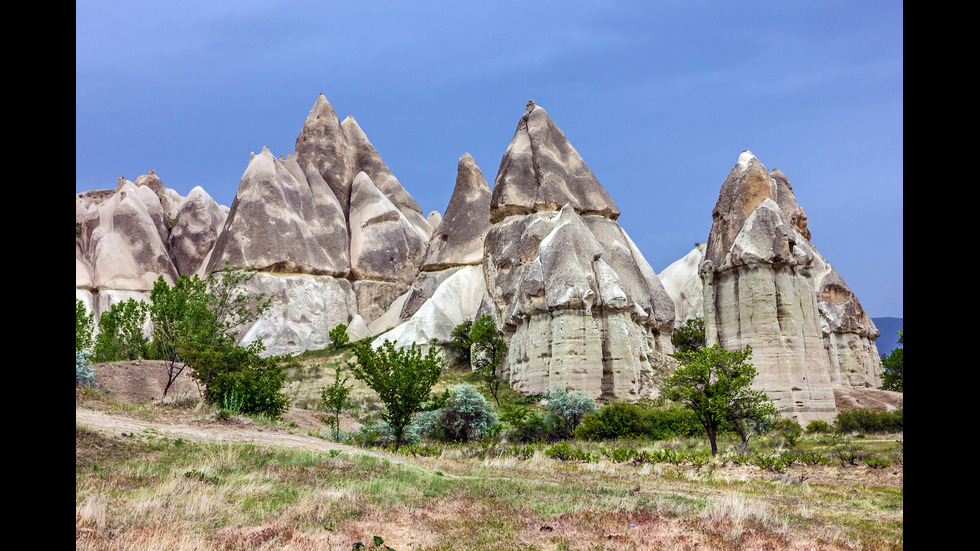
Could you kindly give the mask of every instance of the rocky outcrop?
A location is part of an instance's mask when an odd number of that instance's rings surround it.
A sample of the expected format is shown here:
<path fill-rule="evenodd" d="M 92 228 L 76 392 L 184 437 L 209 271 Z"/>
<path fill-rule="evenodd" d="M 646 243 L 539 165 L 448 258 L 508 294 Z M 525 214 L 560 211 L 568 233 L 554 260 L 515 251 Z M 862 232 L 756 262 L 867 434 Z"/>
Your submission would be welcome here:
<path fill-rule="evenodd" d="M 826 344 L 842 341 L 834 336 L 840 323 L 828 321 L 827 313 L 839 306 L 839 310 L 855 314 L 859 307 L 852 293 L 842 291 L 837 295 L 839 279 L 809 241 L 805 214 L 797 204 L 787 180 L 780 172 L 770 174 L 750 152 L 744 151 L 723 185 L 713 215 L 713 224 L 700 269 L 704 292 L 704 315 L 708 345 L 718 343 L 727 350 L 752 345 L 754 366 L 760 371 L 754 386 L 766 391 L 783 414 L 805 422 L 817 418 L 831 418 L 836 412 L 832 385 L 842 381 L 841 356 Z M 860 326 L 859 316 L 843 314 L 840 319 Z M 866 330 L 874 326 L 861 325 Z"/>
<path fill-rule="evenodd" d="M 706 244 L 700 243 L 686 255 L 661 271 L 659 277 L 666 291 L 674 303 L 675 319 L 675 328 L 678 329 L 689 321 L 694 319 L 703 320 L 704 316 L 704 297 L 702 280 L 698 270 L 704 256 Z"/>
<path fill-rule="evenodd" d="M 76 194 L 76 296 L 98 317 L 115 303 L 132 298 L 146 301 L 155 281 L 161 277 L 171 285 L 182 274 L 190 274 L 199 270 L 204 257 L 195 257 L 199 251 L 210 248 L 208 244 L 221 229 L 229 209 L 218 205 L 200 188 L 195 188 L 186 199 L 164 186 L 153 170 L 133 181 L 120 177 L 114 190 L 98 190 Z"/>
<path fill-rule="evenodd" d="M 353 117 L 340 122 L 330 102 L 320 95 L 296 139 L 296 152 L 277 158 L 266 148 L 250 159 L 223 231 L 216 243 L 206 270 L 217 271 L 228 265 L 237 268 L 254 266 L 261 276 L 253 279 L 254 291 L 264 292 L 273 299 L 273 310 L 252 327 L 243 328 L 244 339 L 262 338 L 269 350 L 295 352 L 324 346 L 330 329 L 341 322 L 369 337 L 368 325 L 383 314 L 395 299 L 406 292 L 417 277 L 432 229 L 416 202 L 394 177 Z M 326 294 L 306 304 L 299 299 L 312 296 L 313 291 Z M 348 305 L 330 311 L 325 305 Z"/>
<path fill-rule="evenodd" d="M 379 343 L 386 339 L 394 340 L 397 346 L 407 346 L 414 343 L 426 348 L 437 342 L 450 341 L 452 330 L 461 323 L 474 320 L 483 313 L 489 313 L 487 292 L 482 269 L 484 239 L 490 227 L 489 218 L 490 188 L 472 156 L 465 154 L 458 161 L 456 183 L 444 216 L 435 230 L 427 246 L 421 269 L 410 290 L 398 300 L 399 316 L 388 319 L 385 325 L 371 326 L 379 331 L 394 328 L 391 332 L 375 340 Z"/>
<path fill-rule="evenodd" d="M 596 398 L 634 400 L 658 394 L 657 378 L 670 360 L 670 331 L 674 321 L 673 305 L 655 273 L 617 222 L 618 208 L 545 110 L 530 102 L 502 159 L 490 202 L 490 229 L 484 242 L 484 274 L 494 314 L 509 341 L 508 365 L 501 370 L 514 388 L 526 393 L 548 392 L 555 385 L 566 386 Z"/>

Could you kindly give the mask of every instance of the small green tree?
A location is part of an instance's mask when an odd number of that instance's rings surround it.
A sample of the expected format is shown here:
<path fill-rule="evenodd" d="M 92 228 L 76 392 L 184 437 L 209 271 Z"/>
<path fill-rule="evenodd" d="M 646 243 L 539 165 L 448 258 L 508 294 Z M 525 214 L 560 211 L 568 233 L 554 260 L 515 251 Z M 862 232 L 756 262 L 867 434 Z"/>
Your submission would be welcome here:
<path fill-rule="evenodd" d="M 903 330 L 897 331 L 899 347 L 894 349 L 889 354 L 881 356 L 881 361 L 883 369 L 883 383 L 880 389 L 903 392 Z"/>
<path fill-rule="evenodd" d="M 699 319 L 690 319 L 675 333 L 672 335 L 671 340 L 676 352 L 691 352 L 702 348 L 706 345 L 705 328 L 703 320 Z"/>
<path fill-rule="evenodd" d="M 335 440 L 340 441 L 340 414 L 348 405 L 352 387 L 347 384 L 349 380 L 349 376 L 342 373 L 343 368 L 338 366 L 333 384 L 321 390 L 321 400 L 324 410 L 334 415 L 330 420 L 335 430 Z"/>
<path fill-rule="evenodd" d="M 349 343 L 349 337 L 346 324 L 339 324 L 329 331 L 328 335 L 331 341 L 331 348 L 338 350 L 346 347 Z"/>
<path fill-rule="evenodd" d="M 385 406 L 383 417 L 393 432 L 396 451 L 404 441 L 405 428 L 411 422 L 413 414 L 422 410 L 423 405 L 430 399 L 431 388 L 438 380 L 444 368 L 444 361 L 437 347 L 432 347 L 424 356 L 417 346 L 399 349 L 390 341 L 386 340 L 376 349 L 369 343 L 361 342 L 353 344 L 353 350 L 356 361 L 349 364 L 352 373 L 375 391 Z"/>
<path fill-rule="evenodd" d="M 147 358 L 149 351 L 149 342 L 143 332 L 143 326 L 147 317 L 148 305 L 144 302 L 130 298 L 125 301 L 114 304 L 109 309 L 101 315 L 98 323 L 99 331 L 95 339 L 93 355 L 96 362 L 105 362 L 123 360 L 133 360 Z"/>
<path fill-rule="evenodd" d="M 183 274 L 172 286 L 168 285 L 162 276 L 157 279 L 151 291 L 151 302 L 149 314 L 153 327 L 153 345 L 160 357 L 167 362 L 168 381 L 163 392 L 164 398 L 176 379 L 183 371 L 187 365 L 181 358 L 181 347 L 187 346 L 198 323 L 204 323 L 211 315 L 206 309 L 207 300 L 207 283 L 196 275 L 192 277 Z"/>
<path fill-rule="evenodd" d="M 463 366 L 470 366 L 470 361 L 472 340 L 469 335 L 473 325 L 473 320 L 467 320 L 456 326 L 451 332 L 451 338 L 447 346 L 453 353 L 455 364 Z"/>
<path fill-rule="evenodd" d="M 751 390 L 751 385 L 758 372 L 748 361 L 751 357 L 751 345 L 742 350 L 728 351 L 716 344 L 712 347 L 674 354 L 680 363 L 677 369 L 665 379 L 666 395 L 694 411 L 708 436 L 713 455 L 717 454 L 717 436 L 720 425 L 726 420 L 734 421 L 741 431 L 746 429 L 740 424 L 746 419 L 768 419 L 776 413 L 775 408 L 763 392 Z M 742 435 L 743 443 L 748 441 L 747 433 Z"/>
<path fill-rule="evenodd" d="M 490 315 L 483 315 L 472 324 L 468 337 L 472 345 L 472 353 L 470 359 L 474 369 L 485 384 L 498 407 L 500 406 L 499 391 L 503 381 L 497 374 L 497 369 L 507 355 L 507 346 L 496 327 L 494 320 Z"/>
<path fill-rule="evenodd" d="M 76 353 L 83 350 L 91 350 L 94 342 L 93 336 L 94 330 L 94 313 L 88 311 L 84 304 L 81 300 L 76 299 Z"/>

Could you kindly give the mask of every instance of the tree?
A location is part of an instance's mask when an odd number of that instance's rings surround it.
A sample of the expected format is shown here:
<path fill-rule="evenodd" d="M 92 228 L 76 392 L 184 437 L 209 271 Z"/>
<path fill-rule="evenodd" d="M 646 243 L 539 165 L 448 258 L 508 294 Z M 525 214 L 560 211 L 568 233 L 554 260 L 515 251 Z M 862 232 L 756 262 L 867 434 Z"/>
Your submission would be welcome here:
<path fill-rule="evenodd" d="M 471 363 L 475 371 L 479 374 L 480 378 L 487 386 L 498 407 L 500 403 L 498 393 L 503 380 L 497 376 L 497 367 L 501 364 L 507 353 L 507 346 L 497 329 L 493 318 L 488 315 L 483 315 L 472 324 L 468 337 L 472 345 Z"/>
<path fill-rule="evenodd" d="M 335 416 L 331 420 L 335 430 L 335 440 L 340 441 L 340 421 L 339 417 L 344 408 L 347 406 L 352 387 L 347 385 L 349 378 L 346 374 L 342 376 L 343 367 L 338 367 L 333 384 L 321 390 L 321 400 L 325 410 Z"/>
<path fill-rule="evenodd" d="M 556 437 L 561 438 L 572 438 L 576 429 L 586 414 L 597 411 L 598 407 L 594 400 L 577 391 L 572 393 L 566 388 L 561 388 L 556 385 L 551 392 L 546 395 L 549 413 L 555 421 Z"/>
<path fill-rule="evenodd" d="M 898 344 L 902 346 L 894 349 L 888 354 L 881 357 L 883 372 L 883 382 L 882 389 L 903 392 L 903 329 L 898 331 Z"/>
<path fill-rule="evenodd" d="M 105 362 L 121 360 L 133 360 L 146 358 L 149 352 L 149 341 L 143 333 L 143 326 L 147 317 L 148 305 L 144 302 L 130 298 L 125 301 L 114 304 L 109 309 L 101 315 L 98 323 L 99 331 L 95 338 L 93 355 L 96 362 Z"/>
<path fill-rule="evenodd" d="M 473 325 L 473 320 L 467 320 L 456 326 L 451 332 L 451 339 L 447 345 L 449 349 L 453 351 L 456 365 L 470 366 L 470 360 L 472 340 L 469 335 Z"/>
<path fill-rule="evenodd" d="M 89 312 L 81 300 L 76 299 L 76 354 L 83 350 L 90 350 L 94 342 L 93 338 L 94 326 L 94 313 Z"/>
<path fill-rule="evenodd" d="M 195 327 L 195 323 L 208 317 L 209 313 L 205 311 L 207 287 L 207 283 L 196 275 L 192 277 L 183 274 L 172 286 L 168 285 L 161 275 L 157 280 L 151 291 L 151 304 L 149 313 L 153 328 L 153 345 L 162 359 L 167 362 L 168 380 L 163 393 L 165 397 L 173 383 L 187 365 L 180 357 L 180 347 L 185 345 Z"/>
<path fill-rule="evenodd" d="M 666 395 L 694 411 L 708 436 L 713 455 L 717 454 L 717 432 L 723 421 L 728 420 L 733 422 L 742 436 L 743 444 L 747 442 L 749 435 L 743 423 L 747 420 L 766 421 L 773 419 L 778 413 L 764 392 L 751 390 L 751 385 L 758 372 L 748 361 L 751 357 L 752 349 L 747 345 L 744 350 L 727 351 L 716 344 L 712 347 L 674 354 L 680 363 L 677 369 L 665 379 Z"/>
<path fill-rule="evenodd" d="M 347 332 L 347 328 L 346 324 L 339 324 L 329 331 L 328 335 L 331 341 L 331 348 L 338 350 L 346 347 L 349 343 L 350 338 Z"/>
<path fill-rule="evenodd" d="M 700 349 L 706 345 L 705 328 L 703 320 L 694 318 L 686 321 L 685 323 L 671 338 L 672 343 L 676 351 L 683 352 L 688 352 Z"/>
<path fill-rule="evenodd" d="M 383 417 L 394 434 L 396 452 L 403 442 L 405 428 L 411 422 L 413 414 L 421 410 L 424 403 L 429 400 L 432 386 L 437 382 L 444 368 L 444 361 L 437 347 L 433 347 L 424 355 L 416 345 L 406 348 L 399 349 L 388 339 L 375 350 L 370 343 L 360 342 L 353 344 L 353 350 L 356 361 L 349 364 L 352 373 L 375 391 L 385 406 Z"/>
<path fill-rule="evenodd" d="M 251 268 L 235 269 L 226 263 L 224 271 L 208 274 L 203 280 L 197 276 L 182 276 L 170 287 L 162 278 L 158 279 L 151 294 L 155 345 L 170 365 L 167 390 L 186 365 L 192 368 L 192 376 L 203 388 L 203 397 L 207 403 L 220 406 L 233 402 L 238 413 L 267 415 L 277 419 L 288 407 L 288 400 L 282 392 L 285 381 L 285 375 L 277 357 L 263 357 L 264 345 L 260 339 L 243 346 L 237 345 L 238 328 L 259 318 L 272 304 L 263 293 L 250 293 L 245 286 L 255 275 Z"/>

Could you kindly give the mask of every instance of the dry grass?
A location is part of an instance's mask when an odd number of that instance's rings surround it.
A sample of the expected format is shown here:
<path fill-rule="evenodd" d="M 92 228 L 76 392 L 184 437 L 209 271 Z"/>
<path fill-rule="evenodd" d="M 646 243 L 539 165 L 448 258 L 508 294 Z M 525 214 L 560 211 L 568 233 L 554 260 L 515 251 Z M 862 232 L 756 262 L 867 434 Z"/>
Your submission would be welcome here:
<path fill-rule="evenodd" d="M 480 454 L 472 447 L 448 446 L 436 457 L 400 456 L 399 461 L 373 457 L 354 449 L 323 451 L 175 439 L 150 430 L 130 436 L 98 432 L 76 425 L 76 550 L 170 549 L 349 550 L 355 541 L 369 543 L 377 535 L 396 550 L 503 549 L 575 550 L 672 549 L 874 550 L 903 548 L 902 465 L 887 470 L 858 467 L 792 467 L 784 473 L 770 473 L 750 465 L 715 462 L 698 469 L 689 465 L 556 461 L 546 456 L 540 447 L 528 460 L 503 453 Z M 129 404 L 119 396 L 76 393 L 76 406 L 111 411 L 116 416 L 179 422 L 202 433 L 221 428 L 201 404 Z M 310 399 L 329 383 L 342 359 L 337 355 L 301 360 L 305 373 L 286 392 Z M 232 428 L 270 433 L 273 428 L 239 420 Z M 467 373 L 450 373 L 442 386 L 465 380 Z M 374 398 L 364 387 L 356 394 L 367 404 Z"/>

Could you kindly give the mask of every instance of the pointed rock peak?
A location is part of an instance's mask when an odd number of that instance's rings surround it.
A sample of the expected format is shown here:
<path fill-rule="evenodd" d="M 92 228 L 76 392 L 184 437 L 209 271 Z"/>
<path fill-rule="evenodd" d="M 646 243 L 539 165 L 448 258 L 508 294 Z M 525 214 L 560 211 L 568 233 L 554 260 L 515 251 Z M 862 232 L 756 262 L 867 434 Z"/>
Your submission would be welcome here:
<path fill-rule="evenodd" d="M 544 109 L 529 100 L 513 138 L 502 159 L 495 182 L 491 204 L 491 219 L 495 224 L 508 216 L 553 211 L 568 203 L 581 214 L 598 214 L 614 220 L 621 214 L 615 204 L 576 150 Z"/>
<path fill-rule="evenodd" d="M 445 213 L 430 239 L 422 267 L 424 271 L 440 270 L 458 266 L 480 264 L 483 257 L 483 243 L 490 226 L 489 215 L 491 190 L 471 155 L 466 153 L 459 160 L 455 188 Z"/>
<path fill-rule="evenodd" d="M 320 94 L 310 112 L 306 120 L 306 124 L 312 124 L 318 120 L 325 120 L 328 122 L 339 123 L 339 119 L 334 109 L 327 99 L 323 94 Z"/>
<path fill-rule="evenodd" d="M 778 169 L 774 169 L 769 173 L 776 185 L 776 200 L 779 206 L 782 210 L 789 218 L 790 222 L 796 231 L 802 235 L 808 241 L 812 241 L 810 232 L 807 226 L 808 222 L 806 213 L 798 203 L 793 192 L 792 187 L 787 177 Z"/>

